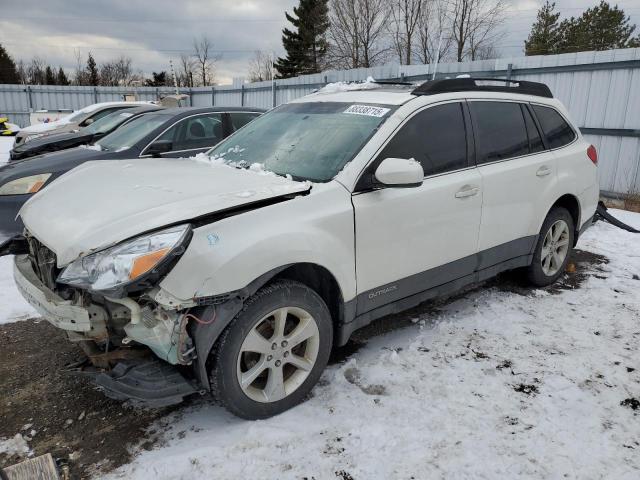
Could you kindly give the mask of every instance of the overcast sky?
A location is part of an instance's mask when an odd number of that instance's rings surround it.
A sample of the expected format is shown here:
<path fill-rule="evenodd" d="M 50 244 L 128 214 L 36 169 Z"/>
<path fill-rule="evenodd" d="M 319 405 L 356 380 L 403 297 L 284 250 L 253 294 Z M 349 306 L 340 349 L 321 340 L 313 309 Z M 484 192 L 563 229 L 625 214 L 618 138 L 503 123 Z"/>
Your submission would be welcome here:
<path fill-rule="evenodd" d="M 54 65 L 61 65 L 70 72 L 75 68 L 74 51 L 79 49 L 84 59 L 90 49 L 98 63 L 124 54 L 132 58 L 134 66 L 149 75 L 151 71 L 169 70 L 169 59 L 177 60 L 182 52 L 191 53 L 194 38 L 205 34 L 212 40 L 221 59 L 218 63 L 216 78 L 219 83 L 231 83 L 232 78 L 246 75 L 248 61 L 255 50 L 273 51 L 278 55 L 282 55 L 281 32 L 286 23 L 284 11 L 291 11 L 297 0 L 54 0 L 18 0 L 11 8 L 1 7 L 0 26 L 0 41 L 15 59 L 28 60 L 36 54 Z M 543 0 L 508 0 L 509 9 L 503 25 L 506 34 L 497 47 L 502 56 L 522 56 L 524 41 L 536 16 L 536 12 Z M 599 0 L 558 0 L 556 4 L 563 17 L 578 16 L 585 9 L 596 4 Z M 640 23 L 640 0 L 623 0 L 616 3 L 631 16 L 633 22 Z"/>

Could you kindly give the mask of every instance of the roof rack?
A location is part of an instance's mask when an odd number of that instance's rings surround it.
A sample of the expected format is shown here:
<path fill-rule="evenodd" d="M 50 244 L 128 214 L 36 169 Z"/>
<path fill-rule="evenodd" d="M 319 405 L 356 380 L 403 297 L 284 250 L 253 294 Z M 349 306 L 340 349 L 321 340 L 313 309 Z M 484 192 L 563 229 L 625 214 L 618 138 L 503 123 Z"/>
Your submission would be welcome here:
<path fill-rule="evenodd" d="M 466 77 L 462 78 L 448 79 L 428 81 L 420 85 L 411 92 L 415 95 L 431 95 L 445 93 L 468 91 L 479 91 L 502 92 L 515 93 L 539 96 L 553 99 L 553 95 L 549 88 L 546 84 L 528 81 L 493 78 L 472 78 Z"/>
<path fill-rule="evenodd" d="M 414 84 L 410 82 L 399 80 L 373 80 L 372 84 L 373 83 L 381 85 L 394 85 L 409 86 L 413 86 Z"/>

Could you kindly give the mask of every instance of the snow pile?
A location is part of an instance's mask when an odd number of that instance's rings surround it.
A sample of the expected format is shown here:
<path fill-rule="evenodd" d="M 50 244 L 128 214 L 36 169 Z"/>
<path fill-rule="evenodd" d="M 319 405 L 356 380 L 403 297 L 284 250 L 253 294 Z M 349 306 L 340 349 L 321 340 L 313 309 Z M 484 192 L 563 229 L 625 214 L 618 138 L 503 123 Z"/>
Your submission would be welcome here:
<path fill-rule="evenodd" d="M 30 449 L 27 442 L 21 434 L 17 433 L 13 438 L 0 438 L 0 454 L 26 456 L 30 454 Z"/>
<path fill-rule="evenodd" d="M 13 147 L 15 141 L 15 137 L 0 137 L 0 165 L 7 163 L 9 160 L 9 153 Z"/>
<path fill-rule="evenodd" d="M 0 257 L 0 325 L 3 324 L 27 319 L 39 316 L 35 311 L 23 298 L 16 288 L 13 278 L 13 256 Z"/>
<path fill-rule="evenodd" d="M 366 90 L 378 88 L 381 86 L 376 83 L 375 79 L 370 76 L 363 82 L 338 82 L 330 83 L 323 87 L 324 88 L 319 89 L 317 93 L 334 93 L 358 90 Z"/>
<path fill-rule="evenodd" d="M 238 419 L 204 399 L 164 420 L 155 428 L 166 431 L 166 443 L 154 450 L 141 452 L 133 463 L 114 472 L 109 478 L 146 479 L 205 478 L 486 478 L 637 478 L 640 467 L 640 425 L 637 407 L 640 394 L 640 237 L 600 222 L 586 233 L 577 247 L 609 258 L 590 267 L 590 275 L 578 289 L 511 289 L 502 281 L 460 294 L 455 301 L 434 303 L 381 321 L 383 327 L 403 320 L 410 326 L 376 337 L 344 363 L 328 367 L 308 402 L 269 420 L 249 422 Z M 626 222 L 640 227 L 639 214 L 617 211 L 612 214 Z"/>

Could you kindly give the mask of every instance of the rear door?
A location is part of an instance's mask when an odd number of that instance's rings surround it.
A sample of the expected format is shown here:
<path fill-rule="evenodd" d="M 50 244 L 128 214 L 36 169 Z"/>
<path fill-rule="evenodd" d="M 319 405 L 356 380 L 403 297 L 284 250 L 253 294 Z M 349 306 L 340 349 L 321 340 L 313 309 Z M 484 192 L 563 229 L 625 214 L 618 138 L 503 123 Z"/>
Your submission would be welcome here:
<path fill-rule="evenodd" d="M 483 195 L 482 218 L 479 239 L 479 269 L 483 269 L 511 259 L 528 255 L 534 245 L 539 226 L 535 227 L 541 204 L 546 204 L 546 199 L 553 196 L 557 178 L 556 158 L 549 152 L 545 150 L 541 135 L 527 103 L 503 101 L 468 100 L 473 122 L 476 145 L 476 158 L 484 189 Z"/>
<path fill-rule="evenodd" d="M 358 292 L 357 313 L 361 314 L 376 308 L 473 273 L 481 213 L 482 197 L 481 177 L 470 159 L 472 151 L 467 141 L 470 137 L 469 120 L 462 102 L 456 101 L 434 105 L 417 112 L 402 125 L 363 174 L 352 197 L 355 212 L 357 288 Z M 384 158 L 412 158 L 421 162 L 425 173 L 424 183 L 419 187 L 373 189 L 368 180 Z"/>

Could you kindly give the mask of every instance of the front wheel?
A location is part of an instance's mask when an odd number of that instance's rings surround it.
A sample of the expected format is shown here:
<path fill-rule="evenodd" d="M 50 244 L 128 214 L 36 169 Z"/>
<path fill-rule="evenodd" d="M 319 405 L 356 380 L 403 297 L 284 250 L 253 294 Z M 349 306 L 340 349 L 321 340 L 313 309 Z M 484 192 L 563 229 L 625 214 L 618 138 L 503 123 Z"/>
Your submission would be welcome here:
<path fill-rule="evenodd" d="M 260 419 L 278 414 L 300 403 L 315 385 L 327 363 L 331 350 L 333 334 L 331 316 L 325 303 L 317 293 L 305 285 L 295 281 L 283 280 L 262 288 L 246 302 L 243 308 L 224 331 L 211 354 L 210 362 L 212 366 L 210 377 L 213 393 L 226 409 L 238 416 L 247 419 Z"/>
<path fill-rule="evenodd" d="M 575 227 L 572 216 L 565 208 L 555 207 L 548 214 L 543 224 L 534 253 L 532 262 L 527 271 L 527 277 L 530 283 L 536 286 L 547 286 L 556 281 L 564 271 L 574 244 Z"/>

